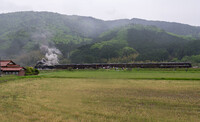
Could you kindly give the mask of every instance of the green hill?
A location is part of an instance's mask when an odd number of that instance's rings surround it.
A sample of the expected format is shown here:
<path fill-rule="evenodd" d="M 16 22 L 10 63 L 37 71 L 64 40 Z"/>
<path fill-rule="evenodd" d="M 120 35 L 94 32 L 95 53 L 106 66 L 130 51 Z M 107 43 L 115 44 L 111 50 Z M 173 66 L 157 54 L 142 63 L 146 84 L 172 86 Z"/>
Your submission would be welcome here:
<path fill-rule="evenodd" d="M 178 58 L 180 59 L 185 55 L 181 53 L 181 52 L 185 50 L 185 45 L 189 43 L 195 41 L 189 38 L 184 38 L 164 31 L 155 27 L 149 26 L 135 25 L 131 25 L 122 28 L 116 29 L 113 30 L 102 34 L 97 40 L 94 44 L 85 45 L 79 48 L 71 54 L 72 62 L 80 63 L 85 62 L 83 63 L 99 62 L 103 63 L 104 62 L 118 62 L 123 63 L 127 62 L 128 63 L 138 61 L 170 61 L 174 58 Z"/>
<path fill-rule="evenodd" d="M 61 52 L 63 54 L 59 56 L 60 60 L 60 63 L 73 63 L 80 62 L 78 63 L 95 62 L 122 62 L 145 61 L 149 60 L 152 61 L 169 61 L 175 58 L 179 60 L 186 56 L 199 55 L 198 48 L 199 41 L 193 41 L 199 38 L 200 28 L 193 26 L 176 23 L 161 22 L 136 19 L 127 20 L 129 19 L 106 21 L 101 20 L 90 17 L 76 16 L 71 16 L 48 12 L 33 12 L 20 12 L 4 14 L 0 14 L 0 56 L 5 59 L 13 59 L 18 63 L 24 65 L 33 65 L 46 54 L 40 50 L 41 45 L 58 48 Z M 190 47 L 183 47 L 188 44 Z"/>

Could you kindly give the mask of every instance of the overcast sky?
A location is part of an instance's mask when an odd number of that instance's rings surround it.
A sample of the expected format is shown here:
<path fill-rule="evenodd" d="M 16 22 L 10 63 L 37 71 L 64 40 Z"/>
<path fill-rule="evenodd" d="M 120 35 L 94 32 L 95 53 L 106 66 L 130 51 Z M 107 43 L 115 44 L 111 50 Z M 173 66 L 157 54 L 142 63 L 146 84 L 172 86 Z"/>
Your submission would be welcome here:
<path fill-rule="evenodd" d="M 19 11 L 45 11 L 61 13 L 61 14 L 74 15 L 91 16 L 97 18 L 105 20 L 122 19 L 127 18 L 131 19 L 132 18 L 138 18 L 150 20 L 157 20 L 174 22 L 178 22 L 187 24 L 200 26 L 200 0 L 0 0 L 0 13 L 14 12 Z"/>

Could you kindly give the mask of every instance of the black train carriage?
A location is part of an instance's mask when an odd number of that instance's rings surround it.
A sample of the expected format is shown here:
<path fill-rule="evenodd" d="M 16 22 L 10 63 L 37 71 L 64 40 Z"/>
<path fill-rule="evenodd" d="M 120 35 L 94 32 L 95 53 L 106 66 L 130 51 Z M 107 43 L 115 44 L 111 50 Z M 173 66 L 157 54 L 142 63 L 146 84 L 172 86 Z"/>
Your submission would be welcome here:
<path fill-rule="evenodd" d="M 95 69 L 106 68 L 104 69 L 113 68 L 190 68 L 192 67 L 191 63 L 179 62 L 175 63 L 177 62 L 170 62 L 166 63 L 109 63 L 111 64 L 104 63 L 100 63 L 84 64 L 74 64 L 58 65 L 51 66 L 43 65 L 37 65 L 34 67 L 41 69 L 70 69 L 68 68 L 75 69 L 91 69 L 89 68 Z"/>

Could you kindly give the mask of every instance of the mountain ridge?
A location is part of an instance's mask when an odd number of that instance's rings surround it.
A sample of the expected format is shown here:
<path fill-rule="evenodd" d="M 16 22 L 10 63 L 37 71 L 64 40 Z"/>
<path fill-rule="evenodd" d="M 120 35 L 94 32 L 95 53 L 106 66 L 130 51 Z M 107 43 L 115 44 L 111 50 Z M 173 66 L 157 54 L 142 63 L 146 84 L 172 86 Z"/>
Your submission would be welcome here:
<path fill-rule="evenodd" d="M 186 36 L 191 35 L 196 38 L 200 38 L 200 26 L 194 26 L 187 24 L 185 24 L 174 22 L 158 21 L 141 19 L 137 18 L 127 19 L 107 20 L 103 20 L 88 16 L 70 15 L 61 14 L 57 13 L 42 11 L 44 12 L 40 12 L 28 11 L 26 12 L 16 12 L 4 14 L 0 14 L 0 18 L 7 16 L 12 16 L 22 14 L 29 14 L 27 15 L 35 14 L 42 15 L 49 14 L 57 16 L 61 17 L 59 18 L 62 19 L 70 19 L 74 21 L 81 20 L 81 22 L 85 23 L 85 21 L 94 22 L 90 25 L 92 28 L 92 24 L 95 24 L 95 26 L 102 26 L 102 27 L 106 29 L 110 29 L 116 27 L 122 26 L 130 24 L 135 24 L 148 25 L 155 26 L 164 30 L 170 32 L 180 35 L 184 35 Z M 93 34 L 92 32 L 91 36 Z M 99 34 L 98 32 L 97 36 Z M 76 24 L 78 23 L 77 21 Z M 97 29 L 99 28 L 94 28 Z M 175 28 L 177 29 L 174 29 Z M 182 31 L 184 32 L 181 32 Z"/>
<path fill-rule="evenodd" d="M 59 56 L 61 63 L 70 63 L 77 62 L 81 63 L 81 59 L 74 60 L 76 56 L 74 52 L 80 49 L 88 48 L 92 45 L 96 45 L 98 48 L 98 43 L 108 51 L 102 50 L 101 54 L 102 60 L 98 58 L 94 59 L 90 54 L 92 50 L 85 50 L 86 52 L 82 54 L 89 59 L 83 62 L 97 61 L 98 62 L 131 62 L 131 58 L 135 60 L 142 61 L 150 60 L 153 61 L 170 61 L 174 58 L 180 59 L 185 56 L 200 55 L 198 45 L 200 46 L 198 40 L 200 37 L 200 27 L 193 26 L 177 23 L 173 23 L 158 21 L 149 21 L 141 19 L 124 19 L 104 21 L 104 20 L 88 17 L 73 15 L 66 15 L 49 12 L 36 12 L 30 11 L 28 12 L 18 12 L 6 14 L 0 14 L 0 56 L 16 60 L 17 63 L 25 65 L 33 65 L 45 55 L 40 49 L 41 45 L 58 48 L 61 52 L 63 56 Z M 185 52 L 182 48 L 190 42 L 190 47 Z M 177 50 L 173 45 L 173 43 L 180 43 Z M 155 57 L 160 54 L 160 58 L 154 58 L 147 56 L 152 54 Z M 103 56 L 105 54 L 112 54 L 112 56 L 107 55 L 107 57 Z M 123 60 L 119 59 L 120 56 L 125 58 Z M 146 48 L 150 48 L 147 51 L 142 48 Z M 107 49 L 110 45 L 112 50 Z M 163 47 L 162 45 L 168 45 L 167 47 Z M 162 54 L 166 55 L 163 59 Z M 195 50 L 189 49 L 195 47 Z M 118 51 L 116 47 L 120 47 Z M 130 30 L 126 29 L 130 27 Z M 152 41 L 154 43 L 148 43 Z"/>

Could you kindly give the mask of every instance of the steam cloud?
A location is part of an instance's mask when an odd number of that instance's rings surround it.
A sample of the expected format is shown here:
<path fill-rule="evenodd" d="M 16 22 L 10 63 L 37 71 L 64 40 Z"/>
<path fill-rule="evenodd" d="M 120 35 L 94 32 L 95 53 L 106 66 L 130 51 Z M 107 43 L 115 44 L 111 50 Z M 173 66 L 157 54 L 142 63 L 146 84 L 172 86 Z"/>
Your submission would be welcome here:
<path fill-rule="evenodd" d="M 43 44 L 40 48 L 45 54 L 46 52 L 45 57 L 46 58 L 44 58 L 40 61 L 44 64 L 42 65 L 48 65 L 49 66 L 59 64 L 58 55 L 62 54 L 61 53 L 60 50 L 59 50 L 55 48 L 49 48 L 48 46 L 44 45 Z"/>

